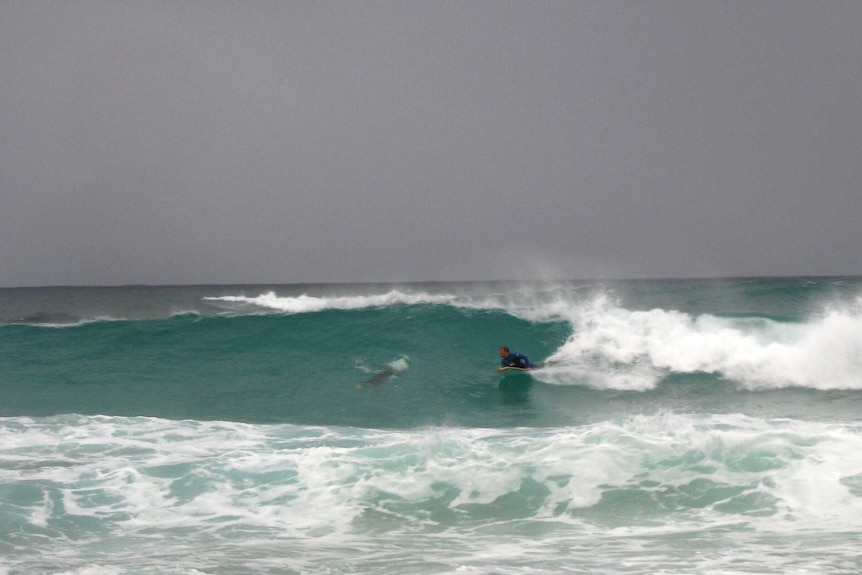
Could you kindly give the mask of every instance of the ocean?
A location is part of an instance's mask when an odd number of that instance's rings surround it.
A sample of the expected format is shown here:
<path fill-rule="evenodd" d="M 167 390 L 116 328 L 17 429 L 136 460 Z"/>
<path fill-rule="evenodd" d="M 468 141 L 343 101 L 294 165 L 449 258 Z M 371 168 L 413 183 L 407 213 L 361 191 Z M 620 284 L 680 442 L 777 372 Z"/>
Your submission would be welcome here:
<path fill-rule="evenodd" d="M 492 574 L 847 574 L 862 570 L 862 278 L 776 278 L 758 279 L 636 281 L 52 288 L 1 289 L 0 299 L 0 575 Z M 529 373 L 497 373 L 501 344 L 545 366 Z"/>

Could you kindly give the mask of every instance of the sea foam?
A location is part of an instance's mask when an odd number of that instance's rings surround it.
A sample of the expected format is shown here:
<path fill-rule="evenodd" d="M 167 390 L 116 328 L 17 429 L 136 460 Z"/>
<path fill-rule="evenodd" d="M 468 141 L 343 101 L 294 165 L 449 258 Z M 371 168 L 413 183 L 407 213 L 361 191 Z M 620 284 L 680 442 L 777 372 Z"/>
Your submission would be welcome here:
<path fill-rule="evenodd" d="M 451 572 L 464 565 L 522 565 L 514 572 L 535 571 L 536 552 L 549 569 L 562 568 L 556 561 L 591 561 L 597 545 L 609 554 L 637 557 L 619 546 L 626 541 L 652 541 L 661 562 L 672 561 L 673 548 L 660 540 L 704 534 L 712 548 L 729 531 L 736 538 L 727 545 L 763 548 L 765 536 L 773 552 L 788 537 L 798 546 L 803 530 L 805 542 L 862 529 L 862 464 L 856 455 L 862 448 L 862 430 L 851 426 L 728 415 L 693 416 L 666 413 L 579 426 L 542 429 L 482 429 L 436 428 L 402 431 L 162 420 L 149 418 L 97 417 L 10 418 L 0 420 L 0 478 L 4 484 L 22 486 L 0 500 L 0 516 L 12 530 L 17 549 L 33 549 L 32 558 L 17 552 L 0 561 L 2 567 L 52 565 L 46 572 L 86 572 L 81 565 L 107 555 L 119 573 L 209 570 L 214 564 L 229 572 L 279 572 L 279 566 L 266 563 L 279 557 L 297 569 L 310 570 L 334 557 L 346 565 L 354 548 L 363 572 L 372 572 L 377 556 L 400 562 L 423 558 L 438 571 Z M 523 547 L 493 557 L 487 553 L 501 540 L 521 540 Z M 238 549 L 256 549 L 254 565 L 245 565 Z M 111 545 L 122 540 L 124 551 Z"/>
<path fill-rule="evenodd" d="M 708 314 L 694 315 L 675 310 L 655 309 L 643 311 L 626 309 L 603 296 L 585 303 L 572 305 L 560 312 L 572 325 L 572 334 L 548 360 L 550 367 L 538 377 L 548 382 L 585 384 L 598 388 L 640 390 L 652 389 L 670 374 L 709 373 L 733 381 L 749 389 L 771 389 L 793 387 L 820 389 L 862 389 L 862 316 L 858 307 L 830 308 L 804 322 L 783 322 L 763 317 L 724 317 Z"/>

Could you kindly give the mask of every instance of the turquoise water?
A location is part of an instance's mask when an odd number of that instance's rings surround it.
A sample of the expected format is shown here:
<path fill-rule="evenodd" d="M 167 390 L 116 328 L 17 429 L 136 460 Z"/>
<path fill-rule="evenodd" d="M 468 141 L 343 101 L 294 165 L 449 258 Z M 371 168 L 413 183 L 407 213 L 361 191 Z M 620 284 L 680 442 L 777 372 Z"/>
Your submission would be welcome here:
<path fill-rule="evenodd" d="M 789 278 L 764 280 L 368 285 L 227 286 L 0 289 L 0 573 L 152 574 L 339 573 L 857 573 L 862 511 L 862 283 L 859 278 Z M 499 374 L 497 348 L 504 344 L 548 365 L 533 373 Z"/>

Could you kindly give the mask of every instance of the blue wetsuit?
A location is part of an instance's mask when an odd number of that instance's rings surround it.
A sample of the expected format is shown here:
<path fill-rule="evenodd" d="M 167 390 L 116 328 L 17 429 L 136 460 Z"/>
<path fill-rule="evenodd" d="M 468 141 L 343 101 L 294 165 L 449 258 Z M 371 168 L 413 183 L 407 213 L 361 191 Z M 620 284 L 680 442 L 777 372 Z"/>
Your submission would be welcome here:
<path fill-rule="evenodd" d="M 502 359 L 501 364 L 502 367 L 515 367 L 525 369 L 538 367 L 529 361 L 528 357 L 520 353 L 510 352 L 508 356 Z"/>

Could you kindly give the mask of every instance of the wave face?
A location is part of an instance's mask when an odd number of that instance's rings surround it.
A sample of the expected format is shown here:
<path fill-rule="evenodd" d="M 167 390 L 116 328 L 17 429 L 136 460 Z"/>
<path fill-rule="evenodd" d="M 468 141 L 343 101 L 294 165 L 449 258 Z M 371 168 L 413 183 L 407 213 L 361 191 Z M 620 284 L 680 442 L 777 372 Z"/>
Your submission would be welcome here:
<path fill-rule="evenodd" d="M 0 314 L 0 358 L 3 362 L 5 394 L 0 416 L 94 414 L 381 428 L 410 428 L 429 425 L 507 426 L 556 426 L 669 408 L 691 412 L 751 413 L 765 417 L 810 416 L 840 408 L 842 397 L 862 389 L 862 300 L 859 280 L 771 280 L 742 282 L 636 282 L 602 285 L 554 284 L 438 284 L 406 286 L 308 286 L 4 290 Z M 496 372 L 499 345 L 508 345 L 547 367 L 534 373 L 502 376 Z"/>
<path fill-rule="evenodd" d="M 438 573 L 857 573 L 862 508 L 862 281 L 852 278 L 529 284 L 519 283 L 332 286 L 232 286 L 0 289 L 0 573 L 149 574 Z M 507 345 L 546 367 L 529 373 L 497 373 L 499 345 Z"/>

